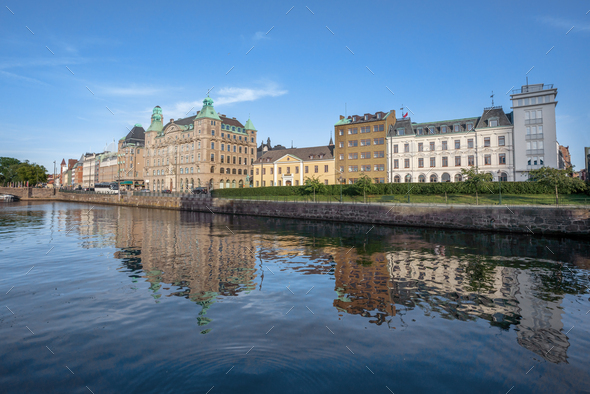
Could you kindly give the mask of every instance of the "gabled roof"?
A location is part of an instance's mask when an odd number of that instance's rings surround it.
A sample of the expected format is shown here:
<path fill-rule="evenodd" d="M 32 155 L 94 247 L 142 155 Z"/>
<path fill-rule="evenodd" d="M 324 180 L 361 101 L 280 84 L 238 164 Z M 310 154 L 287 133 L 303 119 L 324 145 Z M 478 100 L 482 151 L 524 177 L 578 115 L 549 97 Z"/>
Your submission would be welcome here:
<path fill-rule="evenodd" d="M 208 118 L 216 120 L 221 120 L 218 115 L 213 106 L 213 100 L 209 97 L 208 97 L 203 100 L 203 106 L 200 112 L 197 114 L 196 119 L 204 118 Z"/>
<path fill-rule="evenodd" d="M 318 146 L 314 147 L 281 149 L 272 150 L 265 153 L 256 160 L 259 162 L 268 162 L 274 162 L 287 155 L 290 155 L 298 158 L 304 161 L 325 160 L 334 158 L 332 150 L 329 146 Z M 321 159 L 318 156 L 323 155 Z M 313 159 L 309 157 L 313 155 Z"/>

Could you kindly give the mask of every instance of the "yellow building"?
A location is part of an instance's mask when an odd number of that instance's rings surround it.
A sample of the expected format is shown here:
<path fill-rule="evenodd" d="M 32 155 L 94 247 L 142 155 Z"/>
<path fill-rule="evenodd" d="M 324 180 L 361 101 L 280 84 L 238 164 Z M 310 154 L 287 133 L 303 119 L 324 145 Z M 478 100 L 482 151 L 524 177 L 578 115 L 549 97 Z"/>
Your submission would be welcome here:
<path fill-rule="evenodd" d="M 316 177 L 321 182 L 327 185 L 337 184 L 337 177 L 335 169 L 334 152 L 334 145 L 331 138 L 329 146 L 322 146 L 302 148 L 296 148 L 273 150 L 265 152 L 257 161 L 254 165 L 254 187 L 275 186 L 296 186 L 303 185 L 306 178 Z"/>
<path fill-rule="evenodd" d="M 388 130 L 396 124 L 395 109 L 387 113 L 379 112 L 374 114 L 354 115 L 347 118 L 340 116 L 340 120 L 334 126 L 335 130 L 336 148 L 334 154 L 336 165 L 336 169 L 341 177 L 342 183 L 355 183 L 363 174 L 373 179 L 375 183 L 385 183 L 387 179 L 387 168 L 386 139 Z"/>

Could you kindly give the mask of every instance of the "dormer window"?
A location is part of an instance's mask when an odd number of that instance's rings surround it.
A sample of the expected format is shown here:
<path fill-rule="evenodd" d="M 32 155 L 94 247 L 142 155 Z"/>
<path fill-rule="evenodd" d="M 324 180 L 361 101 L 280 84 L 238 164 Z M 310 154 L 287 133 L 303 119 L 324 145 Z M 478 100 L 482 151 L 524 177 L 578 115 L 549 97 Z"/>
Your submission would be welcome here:
<path fill-rule="evenodd" d="M 453 131 L 455 132 L 459 132 L 460 130 L 460 126 L 457 124 L 456 123 L 453 127 Z"/>
<path fill-rule="evenodd" d="M 423 135 L 423 128 L 418 128 L 417 130 L 417 134 L 419 135 Z"/>
<path fill-rule="evenodd" d="M 473 130 L 473 124 L 471 123 L 467 123 L 467 131 L 469 131 Z"/>
<path fill-rule="evenodd" d="M 429 127 L 429 134 L 434 134 L 435 132 L 435 131 L 434 127 Z"/>
<path fill-rule="evenodd" d="M 364 117 L 365 121 L 368 120 L 368 115 L 365 115 Z"/>
<path fill-rule="evenodd" d="M 447 126 L 442 126 L 441 129 L 441 133 L 447 133 Z"/>
<path fill-rule="evenodd" d="M 312 159 L 314 158 L 314 155 L 310 155 L 309 158 Z"/>
<path fill-rule="evenodd" d="M 490 119 L 489 122 L 489 127 L 497 127 L 498 125 L 498 120 L 496 119 Z"/>
<path fill-rule="evenodd" d="M 397 130 L 397 135 L 400 136 L 405 135 L 405 130 L 404 128 L 400 128 L 398 129 Z"/>
<path fill-rule="evenodd" d="M 377 119 L 381 119 L 381 113 L 378 113 L 377 115 Z"/>

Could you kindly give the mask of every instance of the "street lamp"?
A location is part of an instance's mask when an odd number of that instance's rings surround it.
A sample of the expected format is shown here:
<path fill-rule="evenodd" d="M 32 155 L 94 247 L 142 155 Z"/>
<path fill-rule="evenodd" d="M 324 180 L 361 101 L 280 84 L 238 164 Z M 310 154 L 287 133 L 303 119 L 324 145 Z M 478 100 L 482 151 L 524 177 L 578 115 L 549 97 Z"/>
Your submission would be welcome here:
<path fill-rule="evenodd" d="M 498 174 L 499 184 L 499 204 L 502 205 L 501 185 L 502 174 L 501 176 L 501 170 L 498 170 Z"/>
<path fill-rule="evenodd" d="M 342 204 L 342 192 L 343 172 L 339 170 L 336 171 L 339 173 L 340 173 L 340 178 L 338 179 L 340 186 L 340 201 Z"/>

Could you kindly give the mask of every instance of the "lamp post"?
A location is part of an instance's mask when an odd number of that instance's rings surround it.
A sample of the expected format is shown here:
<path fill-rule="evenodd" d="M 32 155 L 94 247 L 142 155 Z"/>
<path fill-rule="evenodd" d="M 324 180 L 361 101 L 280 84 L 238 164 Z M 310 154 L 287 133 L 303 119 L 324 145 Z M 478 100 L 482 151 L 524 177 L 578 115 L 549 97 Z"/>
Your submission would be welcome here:
<path fill-rule="evenodd" d="M 499 188 L 499 204 L 502 205 L 502 201 L 501 186 L 501 181 L 502 175 L 501 170 L 498 170 Z"/>
<path fill-rule="evenodd" d="M 340 201 L 342 204 L 342 189 L 343 175 L 342 171 L 338 170 L 337 171 L 340 175 L 339 179 L 338 179 L 340 186 Z"/>

